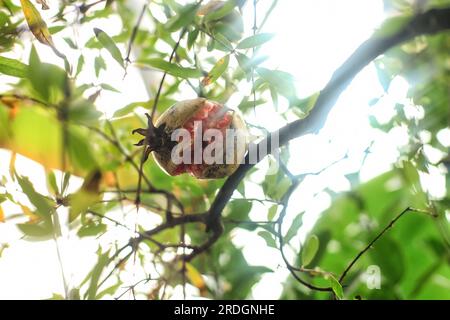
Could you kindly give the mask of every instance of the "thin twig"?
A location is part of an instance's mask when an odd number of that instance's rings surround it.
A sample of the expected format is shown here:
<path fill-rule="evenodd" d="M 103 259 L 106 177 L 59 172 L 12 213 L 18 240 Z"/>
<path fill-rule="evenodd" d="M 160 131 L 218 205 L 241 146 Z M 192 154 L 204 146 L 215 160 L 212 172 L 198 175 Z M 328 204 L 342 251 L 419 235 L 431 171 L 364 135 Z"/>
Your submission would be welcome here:
<path fill-rule="evenodd" d="M 342 273 L 338 281 L 342 284 L 343 281 L 348 273 L 354 265 L 361 257 L 361 256 L 369 250 L 389 229 L 393 227 L 393 226 L 402 216 L 408 212 L 415 212 L 424 213 L 429 215 L 433 215 L 430 212 L 423 210 L 408 207 L 405 209 L 392 220 L 390 222 L 368 245 L 356 255 L 356 257 L 351 261 L 347 267 Z"/>
<path fill-rule="evenodd" d="M 145 12 L 148 6 L 147 2 L 143 7 L 141 11 L 137 21 L 133 28 L 127 48 L 127 52 L 126 56 L 124 60 L 126 64 L 124 77 L 126 77 L 128 64 L 131 63 L 130 58 L 132 47 L 136 37 Z"/>

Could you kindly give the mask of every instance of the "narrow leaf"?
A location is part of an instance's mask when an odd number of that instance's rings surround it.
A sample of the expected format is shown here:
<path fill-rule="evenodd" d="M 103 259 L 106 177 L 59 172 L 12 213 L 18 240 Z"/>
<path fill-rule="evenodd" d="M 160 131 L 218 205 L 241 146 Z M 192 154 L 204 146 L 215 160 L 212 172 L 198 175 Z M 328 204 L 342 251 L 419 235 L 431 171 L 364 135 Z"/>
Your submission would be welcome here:
<path fill-rule="evenodd" d="M 152 58 L 146 59 L 140 61 L 141 63 L 146 64 L 166 72 L 174 76 L 182 78 L 199 78 L 202 74 L 200 70 L 191 68 L 185 68 L 158 58 Z"/>
<path fill-rule="evenodd" d="M 256 67 L 268 59 L 268 56 L 258 56 L 251 58 L 250 58 L 244 54 L 240 53 L 237 53 L 236 58 L 240 67 L 245 73 L 249 73 L 252 69 Z"/>
<path fill-rule="evenodd" d="M 94 28 L 94 32 L 97 38 L 104 48 L 108 50 L 112 57 L 123 67 L 124 67 L 124 63 L 122 55 L 115 43 L 105 32 L 98 28 Z"/>
<path fill-rule="evenodd" d="M 77 235 L 81 238 L 83 237 L 96 236 L 105 232 L 107 228 L 108 227 L 104 224 L 101 223 L 97 224 L 94 223 L 90 224 L 84 225 L 78 230 Z"/>
<path fill-rule="evenodd" d="M 23 191 L 27 196 L 31 203 L 36 207 L 37 211 L 36 213 L 42 218 L 47 221 L 51 221 L 51 216 L 53 209 L 46 198 L 42 195 L 35 191 L 34 187 L 28 179 L 20 176 L 16 175 L 17 180 Z"/>
<path fill-rule="evenodd" d="M 195 18 L 198 7 L 198 4 L 192 4 L 183 7 L 178 14 L 168 21 L 167 25 L 167 29 L 171 32 L 173 32 L 192 23 L 192 22 Z"/>
<path fill-rule="evenodd" d="M 272 221 L 274 218 L 276 214 L 278 209 L 278 205 L 272 205 L 269 210 L 268 213 L 267 217 L 268 221 Z"/>
<path fill-rule="evenodd" d="M 16 60 L 0 56 L 0 73 L 7 75 L 21 78 L 26 77 L 27 69 L 27 65 L 20 62 Z"/>
<path fill-rule="evenodd" d="M 213 67 L 206 77 L 202 80 L 202 84 L 205 86 L 210 84 L 216 81 L 225 71 L 228 67 L 229 61 L 229 55 L 226 55 L 226 56 L 217 61 L 217 62 Z"/>
<path fill-rule="evenodd" d="M 103 270 L 106 266 L 109 260 L 109 251 L 108 251 L 103 254 L 100 254 L 99 257 L 98 261 L 91 274 L 91 279 L 87 294 L 87 299 L 92 300 L 96 298 L 96 294 L 98 289 L 98 284 L 101 274 Z"/>
<path fill-rule="evenodd" d="M 343 289 L 341 285 L 337 279 L 331 275 L 328 275 L 328 279 L 331 287 L 334 293 L 338 299 L 342 299 L 344 298 L 344 294 Z"/>
<path fill-rule="evenodd" d="M 246 38 L 241 41 L 237 46 L 237 49 L 247 49 L 256 47 L 261 45 L 271 40 L 274 36 L 274 34 L 270 33 L 261 33 Z"/>
<path fill-rule="evenodd" d="M 101 70 L 106 70 L 106 65 L 103 58 L 101 56 L 97 56 L 94 61 L 94 66 L 96 77 L 98 77 L 100 73 Z"/>
<path fill-rule="evenodd" d="M 298 232 L 303 222 L 303 214 L 300 214 L 296 216 L 293 221 L 284 238 L 285 243 L 288 243 Z"/>
<path fill-rule="evenodd" d="M 49 171 L 47 175 L 47 179 L 49 190 L 50 191 L 54 194 L 57 195 L 59 195 L 59 189 L 56 181 L 56 177 L 53 171 Z"/>
<path fill-rule="evenodd" d="M 317 236 L 316 235 L 312 235 L 306 242 L 303 248 L 301 253 L 303 254 L 301 255 L 302 261 L 302 265 L 305 266 L 309 265 L 314 258 L 319 248 L 319 240 Z"/>
<path fill-rule="evenodd" d="M 191 49 L 193 45 L 198 37 L 199 33 L 200 30 L 197 28 L 196 27 L 193 31 L 189 32 L 188 37 L 187 45 L 187 49 Z"/>
<path fill-rule="evenodd" d="M 81 54 L 78 60 L 76 72 L 76 74 L 74 75 L 78 76 L 80 72 L 81 72 L 85 62 L 83 54 L 82 56 Z"/>
<path fill-rule="evenodd" d="M 104 83 L 100 84 L 100 86 L 102 89 L 118 93 L 120 93 L 120 91 L 112 86 L 108 84 Z"/>

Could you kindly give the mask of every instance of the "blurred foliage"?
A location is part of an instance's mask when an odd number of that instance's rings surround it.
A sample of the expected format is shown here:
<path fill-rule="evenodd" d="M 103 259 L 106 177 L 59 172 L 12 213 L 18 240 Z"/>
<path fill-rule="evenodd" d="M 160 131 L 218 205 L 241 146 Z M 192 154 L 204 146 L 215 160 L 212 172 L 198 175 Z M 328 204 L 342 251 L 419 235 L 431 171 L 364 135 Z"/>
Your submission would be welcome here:
<path fill-rule="evenodd" d="M 394 169 L 342 195 L 336 197 L 330 209 L 325 211 L 312 231 L 321 239 L 321 249 L 315 258 L 312 267 L 337 273 L 344 271 L 350 261 L 388 224 L 407 207 L 421 208 L 440 215 L 437 219 L 415 212 L 409 212 L 363 256 L 353 269 L 345 284 L 345 296 L 350 299 L 450 299 L 450 234 L 448 218 L 450 198 L 449 153 L 448 146 L 442 144 L 437 138 L 438 134 L 448 130 L 450 118 L 450 67 L 449 62 L 450 38 L 448 32 L 430 37 L 418 37 L 412 41 L 392 49 L 375 61 L 380 84 L 387 93 L 392 79 L 399 75 L 407 80 L 410 87 L 408 93 L 409 104 L 424 111 L 423 117 L 411 117 L 406 111 L 408 104 L 396 103 L 396 115 L 386 123 L 381 123 L 371 115 L 372 126 L 388 133 L 400 127 L 408 127 L 409 143 L 397 165 Z M 394 17 L 387 20 L 378 31 L 380 35 L 392 33 L 417 10 L 422 11 L 429 7 L 413 7 L 409 1 L 385 0 L 385 11 L 393 13 Z M 441 198 L 433 198 L 422 190 L 419 177 L 436 168 L 446 175 L 446 194 Z M 303 298 L 329 298 L 329 295 L 310 291 L 290 279 L 283 295 L 286 299 Z M 370 288 L 372 266 L 378 266 L 381 277 L 380 289 Z M 430 159 L 424 151 L 428 148 L 441 151 L 440 160 Z M 424 1 L 430 7 L 441 7 L 450 5 L 449 1 Z M 318 276 L 310 278 L 313 283 L 325 285 L 325 280 Z M 382 96 L 372 100 L 371 104 L 375 109 Z"/>
<path fill-rule="evenodd" d="M 244 30 L 243 10 L 252 11 L 252 4 L 236 0 L 182 5 L 175 0 L 153 1 L 143 8 L 146 24 L 137 24 L 140 12 L 123 1 L 72 1 L 48 2 L 57 13 L 50 18 L 36 1 L 22 1 L 34 14 L 30 34 L 19 1 L 0 0 L 0 80 L 9 88 L 0 92 L 0 147 L 25 156 L 40 163 L 47 172 L 48 195 L 37 192 L 30 181 L 10 164 L 11 179 L 17 181 L 32 206 L 28 207 L 5 187 L 0 195 L 0 202 L 8 201 L 22 208 L 24 220 L 17 225 L 27 240 L 41 241 L 59 237 L 58 211 L 62 206 L 70 209 L 70 229 L 79 237 L 100 237 L 121 224 L 113 218 L 121 211 L 125 217 L 137 214 L 133 208 L 141 152 L 133 144 L 137 142 L 131 131 L 146 124 L 142 109 L 151 110 L 159 87 L 147 84 L 151 98 L 147 101 L 132 101 L 120 108 L 108 119 L 97 109 L 96 100 L 103 91 L 120 92 L 109 84 L 98 82 L 99 75 L 110 68 L 116 68 L 126 74 L 127 67 L 168 73 L 157 106 L 158 115 L 182 96 L 203 96 L 223 103 L 240 96 L 239 109 L 246 115 L 268 101 L 276 108 L 281 100 L 287 103 L 287 109 L 279 113 L 285 120 L 305 116 L 315 102 L 317 94 L 303 100 L 297 97 L 293 75 L 283 70 L 273 70 L 261 66 L 267 58 L 259 54 L 259 46 L 270 44 L 273 34 Z M 331 207 L 323 213 L 298 255 L 297 265 L 310 268 L 308 281 L 319 286 L 330 286 L 338 298 L 424 299 L 433 298 L 450 299 L 450 238 L 447 214 L 450 201 L 450 187 L 448 146 L 441 145 L 436 135 L 449 126 L 450 38 L 448 32 L 430 37 L 419 37 L 390 51 L 375 61 L 380 83 L 387 93 L 392 79 L 402 75 L 411 85 L 408 96 L 413 104 L 424 109 L 424 117 L 411 119 L 404 111 L 405 106 L 398 102 L 396 115 L 387 124 L 371 118 L 372 126 L 385 132 L 407 126 L 410 142 L 395 168 L 367 183 L 357 186 L 345 194 L 334 195 Z M 257 169 L 253 169 L 237 191 L 244 199 L 232 199 L 224 212 L 225 232 L 212 247 L 185 266 L 187 280 L 204 297 L 231 299 L 247 299 L 262 275 L 274 271 L 266 267 L 249 265 L 241 249 L 231 241 L 237 228 L 256 233 L 270 247 L 279 247 L 274 227 L 269 224 L 247 223 L 254 203 L 245 199 L 245 187 Z M 178 199 L 188 214 L 206 212 L 224 180 L 199 181 L 189 176 L 168 177 L 151 158 L 143 166 L 143 173 L 155 188 L 168 191 Z M 180 242 L 180 226 L 165 231 L 143 242 L 137 253 L 137 262 L 150 274 L 158 274 L 163 281 L 142 281 L 144 297 L 154 299 L 167 298 L 166 285 L 173 287 L 183 282 L 178 262 L 156 257 L 161 244 L 166 245 Z M 108 247 L 99 245 L 98 262 L 82 283 L 70 291 L 70 298 L 98 299 L 107 296 L 116 296 L 124 290 L 122 274 L 126 258 L 117 265 L 119 275 L 106 283 L 101 282 L 114 254 L 123 244 L 118 241 Z M 271 223 L 277 219 L 282 200 L 293 183 L 281 170 L 277 175 L 267 175 L 260 186 L 268 202 L 266 219 Z M 439 214 L 437 219 L 412 211 L 394 225 L 352 269 L 343 286 L 337 281 L 339 274 L 367 243 L 407 206 Z M 447 193 L 442 199 L 432 199 L 420 187 L 419 173 L 428 172 L 431 166 L 446 171 Z M 417 9 L 409 1 L 385 0 L 386 9 L 397 11 L 398 15 L 385 23 L 378 32 L 389 34 Z M 330 298 L 330 293 L 311 291 L 290 277 L 286 280 L 282 299 Z M 161 193 L 142 192 L 141 205 L 146 211 L 159 218 L 168 205 Z M 381 290 L 369 290 L 361 275 L 372 265 L 379 266 L 382 275 Z M 193 244 L 200 244 L 205 238 L 205 228 L 196 224 L 188 224 L 184 230 Z M 303 222 L 301 212 L 287 227 L 283 236 L 286 243 L 293 241 Z M 57 64 L 41 62 L 41 46 L 32 36 L 53 48 Z M 112 35 L 101 29 L 105 17 L 121 22 L 120 33 Z M 88 28 L 92 28 L 90 39 L 81 44 L 72 28 Z M 428 147 L 439 150 L 444 156 L 437 162 L 431 161 L 423 151 Z M 69 193 L 67 188 L 74 176 L 83 178 L 84 183 L 78 191 Z M 449 5 L 449 1 L 427 1 L 427 8 Z M 14 219 L 0 208 L 0 222 Z M 54 42 L 61 37 L 67 45 L 56 49 Z M 241 85 L 251 83 L 249 92 L 237 92 Z M 65 56 L 69 51 L 79 58 L 69 62 Z M 80 82 L 80 74 L 88 75 L 89 83 Z M 423 131 L 430 135 L 429 142 L 422 139 Z M 54 173 L 62 171 L 62 179 L 58 182 Z M 104 60 L 110 58 L 118 63 L 108 65 Z M 375 97 L 371 103 L 375 106 L 382 97 Z M 170 60 L 171 50 L 176 47 L 174 59 Z M 6 245 L 0 245 L 0 257 Z M 150 265 L 149 256 L 158 266 Z M 63 298 L 58 292 L 53 298 Z"/>

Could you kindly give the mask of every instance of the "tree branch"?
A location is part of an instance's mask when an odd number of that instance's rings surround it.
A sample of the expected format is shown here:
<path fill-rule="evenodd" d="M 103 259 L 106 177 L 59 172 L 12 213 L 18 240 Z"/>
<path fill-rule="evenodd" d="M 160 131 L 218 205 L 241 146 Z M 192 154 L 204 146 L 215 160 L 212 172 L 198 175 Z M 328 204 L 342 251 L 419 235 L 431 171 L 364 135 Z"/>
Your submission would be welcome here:
<path fill-rule="evenodd" d="M 279 129 L 276 133 L 278 134 L 280 147 L 285 145 L 291 140 L 310 133 L 317 133 L 323 126 L 329 114 L 340 95 L 346 88 L 357 74 L 367 65 L 377 57 L 391 48 L 415 37 L 421 35 L 428 35 L 433 34 L 450 29 L 450 7 L 441 9 L 433 9 L 421 14 L 416 15 L 408 24 L 395 34 L 385 37 L 380 37 L 375 35 L 360 45 L 356 50 L 334 73 L 328 83 L 321 92 L 312 110 L 306 118 L 294 121 Z M 209 210 L 209 224 L 215 224 L 219 223 L 222 212 L 232 195 L 234 191 L 254 164 L 249 163 L 249 154 L 234 174 L 229 177 L 219 191 Z M 262 146 L 266 146 L 271 145 L 271 139 L 275 136 L 273 132 L 257 145 L 258 153 Z M 270 150 L 258 158 L 258 162 L 262 160 L 270 151 Z"/>
<path fill-rule="evenodd" d="M 381 54 L 393 47 L 416 36 L 436 33 L 441 31 L 450 29 L 450 8 L 434 9 L 416 16 L 403 28 L 393 35 L 383 38 L 373 36 L 362 44 L 335 72 L 328 83 L 321 92 L 314 107 L 306 118 L 291 122 L 274 133 L 270 134 L 255 147 L 259 155 L 257 162 L 261 161 L 271 150 L 259 153 L 262 146 L 271 145 L 271 138 L 279 137 L 279 146 L 286 146 L 290 140 L 311 133 L 317 133 L 323 126 L 329 114 L 340 95 L 354 78 L 364 67 Z M 191 251 L 188 255 L 184 253 L 180 258 L 187 262 L 209 249 L 220 237 L 223 232 L 221 217 L 223 210 L 231 198 L 234 191 L 254 164 L 249 162 L 249 155 L 247 155 L 244 162 L 233 175 L 229 177 L 219 191 L 209 210 L 205 213 L 176 216 L 172 217 L 154 228 L 140 234 L 117 252 L 119 253 L 130 245 L 134 252 L 140 242 L 164 231 L 175 227 L 193 223 L 204 224 L 212 233 L 203 243 L 197 246 L 188 246 Z M 392 221 L 350 264 L 339 279 L 341 283 L 346 274 L 358 260 L 370 247 L 377 240 L 406 212 L 412 209 L 408 208 Z M 297 280 L 314 290 L 330 291 L 331 288 L 313 286 L 299 278 L 295 271 L 304 271 L 290 265 L 282 251 L 282 255 L 292 274 Z M 294 182 L 284 200 L 288 200 L 296 186 Z M 291 175 L 290 178 L 297 182 L 304 175 L 296 176 Z M 151 192 L 161 193 L 168 196 L 164 191 L 151 188 Z M 279 247 L 283 247 L 283 239 L 281 238 Z M 168 202 L 177 200 L 167 198 Z M 141 194 L 138 186 L 137 195 Z M 278 231 L 280 237 L 281 233 L 281 227 Z M 129 257 L 131 253 L 124 258 L 125 260 Z M 142 167 L 139 171 L 142 175 Z"/>

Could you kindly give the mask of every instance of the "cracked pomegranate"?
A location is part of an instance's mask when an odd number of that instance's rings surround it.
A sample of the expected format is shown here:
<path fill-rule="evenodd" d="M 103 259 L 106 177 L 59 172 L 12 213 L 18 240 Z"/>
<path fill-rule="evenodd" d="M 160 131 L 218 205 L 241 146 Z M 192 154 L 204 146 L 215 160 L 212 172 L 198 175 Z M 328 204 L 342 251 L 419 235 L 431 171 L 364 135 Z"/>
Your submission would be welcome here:
<path fill-rule="evenodd" d="M 214 179 L 221 178 L 231 175 L 238 167 L 245 154 L 247 145 L 247 131 L 245 123 L 239 112 L 230 109 L 216 102 L 201 98 L 182 101 L 172 106 L 159 117 L 155 125 L 156 135 L 162 137 L 163 143 L 152 144 L 152 139 L 149 139 L 149 145 L 158 164 L 170 175 L 176 175 L 187 173 L 201 179 Z M 185 136 L 177 141 L 172 141 L 172 135 L 176 129 L 184 129 L 189 139 L 184 142 Z M 177 143 L 184 143 L 178 154 L 183 158 L 183 162 L 175 161 L 173 151 Z M 199 139 L 200 145 L 196 144 L 196 135 L 201 135 Z M 208 155 L 212 155 L 213 161 L 205 159 Z M 216 142 L 218 134 L 222 137 Z M 200 159 L 196 156 L 199 151 Z M 185 152 L 189 152 L 185 158 Z M 226 135 L 231 133 L 235 136 Z M 217 157 L 216 152 L 220 152 Z"/>

